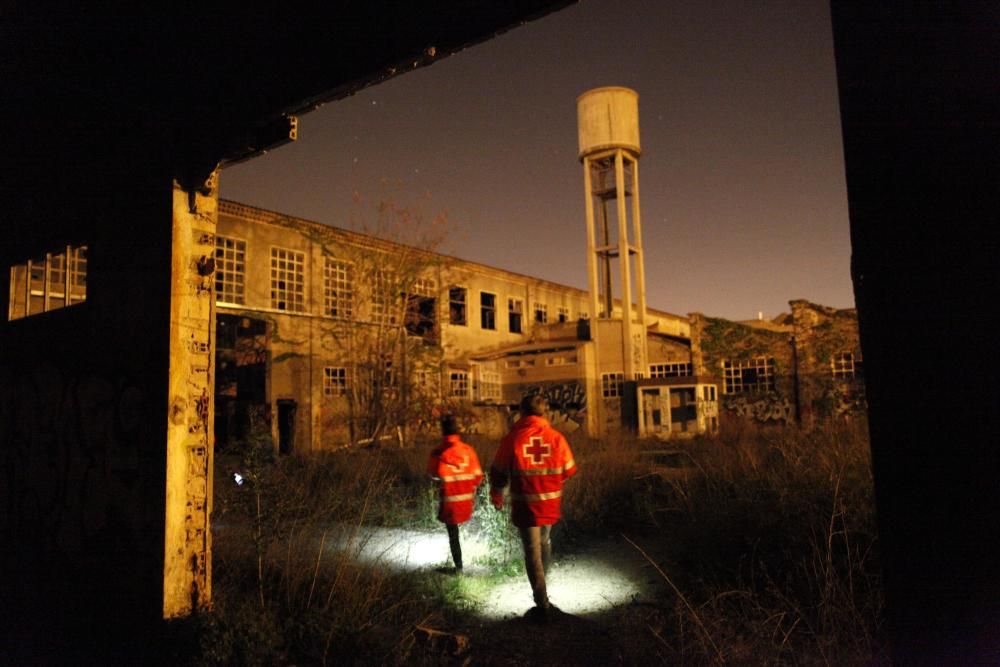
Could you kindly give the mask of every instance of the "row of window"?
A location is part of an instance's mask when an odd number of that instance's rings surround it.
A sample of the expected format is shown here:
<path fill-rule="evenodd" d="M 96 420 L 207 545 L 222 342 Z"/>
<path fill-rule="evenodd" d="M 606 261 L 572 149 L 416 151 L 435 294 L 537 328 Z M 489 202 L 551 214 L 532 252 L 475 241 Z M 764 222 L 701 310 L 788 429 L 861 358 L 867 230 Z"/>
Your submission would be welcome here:
<path fill-rule="evenodd" d="M 499 402 L 501 398 L 501 378 L 498 372 L 480 368 L 478 375 L 478 382 L 475 386 L 475 397 L 471 393 L 470 372 L 461 370 L 451 370 L 448 375 L 449 383 L 447 396 L 465 399 L 473 398 L 478 401 L 491 402 Z M 329 366 L 324 368 L 323 383 L 323 392 L 326 397 L 345 396 L 351 385 L 350 368 L 343 366 L 335 367 Z M 425 370 L 417 370 L 414 385 L 423 390 L 432 390 L 437 384 L 435 380 L 436 372 Z M 395 383 L 395 379 L 388 370 L 386 382 L 391 385 Z"/>
<path fill-rule="evenodd" d="M 723 365 L 724 393 L 763 393 L 775 391 L 775 361 L 761 356 L 752 359 L 738 360 L 724 360 Z M 859 379 L 863 377 L 863 361 L 851 352 L 842 352 L 833 356 L 830 363 L 830 372 L 833 379 L 844 380 Z"/>
<path fill-rule="evenodd" d="M 66 246 L 58 252 L 48 253 L 22 264 L 11 267 L 10 300 L 8 319 L 12 320 L 65 307 L 86 301 L 87 287 L 87 246 Z"/>
<path fill-rule="evenodd" d="M 574 352 L 563 354 L 554 354 L 543 357 L 545 366 L 575 365 L 578 361 L 578 355 Z M 537 359 L 532 356 L 523 356 L 505 359 L 504 367 L 508 369 L 527 368 L 536 366 Z"/>
<path fill-rule="evenodd" d="M 468 311 L 468 289 L 459 286 L 449 288 L 449 323 L 453 325 L 465 326 L 469 324 Z M 498 295 L 481 290 L 479 307 L 480 315 L 480 328 L 486 330 L 497 330 L 498 326 L 497 314 L 498 306 Z M 508 332 L 513 333 L 523 333 L 524 301 L 516 298 L 507 298 Z M 549 311 L 548 304 L 536 302 L 533 305 L 533 318 L 536 323 L 545 324 L 549 323 Z M 564 306 L 557 307 L 556 322 L 568 322 L 571 316 L 570 309 Z M 579 316 L 585 319 L 588 315 L 582 311 Z"/>
<path fill-rule="evenodd" d="M 305 253 L 272 246 L 270 250 L 270 307 L 277 311 L 306 312 L 305 273 Z M 246 240 L 216 235 L 216 298 L 219 303 L 246 305 Z M 353 268 L 351 262 L 325 256 L 323 271 L 324 316 L 347 319 L 354 317 L 353 302 L 355 295 Z M 434 323 L 436 286 L 433 281 L 422 279 L 416 281 L 411 294 L 402 295 L 406 300 L 406 320 Z M 371 292 L 371 316 L 373 320 L 395 323 L 394 300 L 390 274 L 377 270 L 373 276 Z M 469 324 L 468 288 L 455 286 L 448 290 L 449 324 L 464 326 Z M 485 330 L 498 330 L 498 294 L 480 291 L 480 327 Z M 507 329 L 512 333 L 522 333 L 524 324 L 524 304 L 521 299 L 507 298 Z M 547 304 L 537 302 L 532 305 L 534 322 L 544 324 L 549 322 L 549 309 Z M 568 307 L 558 306 L 555 319 L 560 322 L 570 321 L 571 313 Z M 587 313 L 581 312 L 578 317 L 587 318 Z"/>
<path fill-rule="evenodd" d="M 742 360 L 724 360 L 722 364 L 724 388 L 725 394 L 750 393 L 765 393 L 775 391 L 775 363 L 773 359 L 761 357 Z M 862 360 L 850 352 L 843 352 L 834 356 L 830 362 L 832 378 L 849 380 L 862 377 Z M 650 378 L 683 377 L 692 376 L 692 367 L 690 363 L 668 363 L 664 364 L 650 364 Z M 621 397 L 624 379 L 623 373 L 604 373 L 602 377 L 602 395 L 607 398 Z"/>

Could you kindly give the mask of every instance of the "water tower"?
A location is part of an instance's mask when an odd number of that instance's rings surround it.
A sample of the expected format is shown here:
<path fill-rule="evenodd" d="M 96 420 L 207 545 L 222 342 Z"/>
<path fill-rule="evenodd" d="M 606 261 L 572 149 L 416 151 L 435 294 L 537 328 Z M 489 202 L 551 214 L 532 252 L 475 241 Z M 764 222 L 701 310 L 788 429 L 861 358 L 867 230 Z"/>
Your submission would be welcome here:
<path fill-rule="evenodd" d="M 584 92 L 577 100 L 579 156 L 583 166 L 586 203 L 589 287 L 593 317 L 591 335 L 596 345 L 598 374 L 622 372 L 625 384 L 623 398 L 631 398 L 634 381 L 644 373 L 647 367 L 646 324 L 646 296 L 641 235 L 638 166 L 640 151 L 638 117 L 638 94 L 631 89 L 620 87 L 603 87 Z M 623 415 L 629 413 L 623 401 Z"/>

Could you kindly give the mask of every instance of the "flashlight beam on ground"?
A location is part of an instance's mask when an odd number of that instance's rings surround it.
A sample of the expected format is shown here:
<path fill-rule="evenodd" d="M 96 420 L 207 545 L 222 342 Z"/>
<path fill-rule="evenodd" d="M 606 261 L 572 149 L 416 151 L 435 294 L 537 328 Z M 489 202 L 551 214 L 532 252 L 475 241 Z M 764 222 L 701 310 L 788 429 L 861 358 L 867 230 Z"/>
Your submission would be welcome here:
<path fill-rule="evenodd" d="M 577 615 L 587 615 L 647 597 L 649 587 L 640 572 L 642 564 L 634 561 L 621 563 L 623 551 L 616 548 L 613 553 L 603 553 L 599 545 L 586 552 L 562 558 L 557 553 L 547 578 L 548 591 L 551 601 L 565 612 Z M 333 538 L 327 537 L 327 548 L 332 551 L 346 551 L 359 562 L 402 571 L 428 570 L 450 564 L 448 540 L 444 530 L 428 530 L 368 527 L 344 527 Z M 473 613 L 485 619 L 500 619 L 521 615 L 534 604 L 527 579 L 523 574 L 511 577 L 490 578 L 491 568 L 480 564 L 491 555 L 487 541 L 475 535 L 462 533 L 462 542 L 465 572 L 462 582 L 466 593 L 477 602 Z M 516 551 L 519 556 L 520 545 L 516 544 Z"/>

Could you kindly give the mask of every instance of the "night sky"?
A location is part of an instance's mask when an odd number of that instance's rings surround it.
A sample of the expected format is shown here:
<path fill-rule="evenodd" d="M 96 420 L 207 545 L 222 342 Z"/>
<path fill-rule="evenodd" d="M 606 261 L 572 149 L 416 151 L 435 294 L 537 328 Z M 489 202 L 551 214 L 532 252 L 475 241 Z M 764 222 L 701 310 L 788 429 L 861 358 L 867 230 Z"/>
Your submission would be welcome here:
<path fill-rule="evenodd" d="M 649 306 L 681 314 L 697 311 L 740 320 L 787 312 L 789 299 L 803 298 L 834 307 L 853 307 L 846 194 L 829 9 L 825 0 L 700 2 L 583 0 L 579 4 L 300 117 L 299 141 L 222 172 L 222 197 L 345 228 L 366 215 L 366 204 L 389 198 L 433 213 L 446 210 L 451 230 L 443 250 L 456 256 L 583 288 L 587 287 L 583 173 L 577 157 L 576 98 L 591 87 L 623 85 L 639 92 L 641 205 Z"/>

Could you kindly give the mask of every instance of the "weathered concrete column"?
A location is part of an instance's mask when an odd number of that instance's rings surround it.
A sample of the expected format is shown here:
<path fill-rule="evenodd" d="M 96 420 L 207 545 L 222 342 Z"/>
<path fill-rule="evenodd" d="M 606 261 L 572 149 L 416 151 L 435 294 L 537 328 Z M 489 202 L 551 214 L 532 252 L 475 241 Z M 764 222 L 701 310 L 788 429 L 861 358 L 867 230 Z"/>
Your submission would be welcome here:
<path fill-rule="evenodd" d="M 214 278 L 215 232 L 217 220 L 217 197 L 216 178 L 213 174 L 204 191 L 188 194 L 175 184 L 173 198 L 169 343 L 169 367 L 166 445 L 166 498 L 164 534 L 163 615 L 168 617 L 190 613 L 194 606 L 208 606 L 211 598 L 211 572 L 209 516 L 211 511 L 214 416 Z"/>

